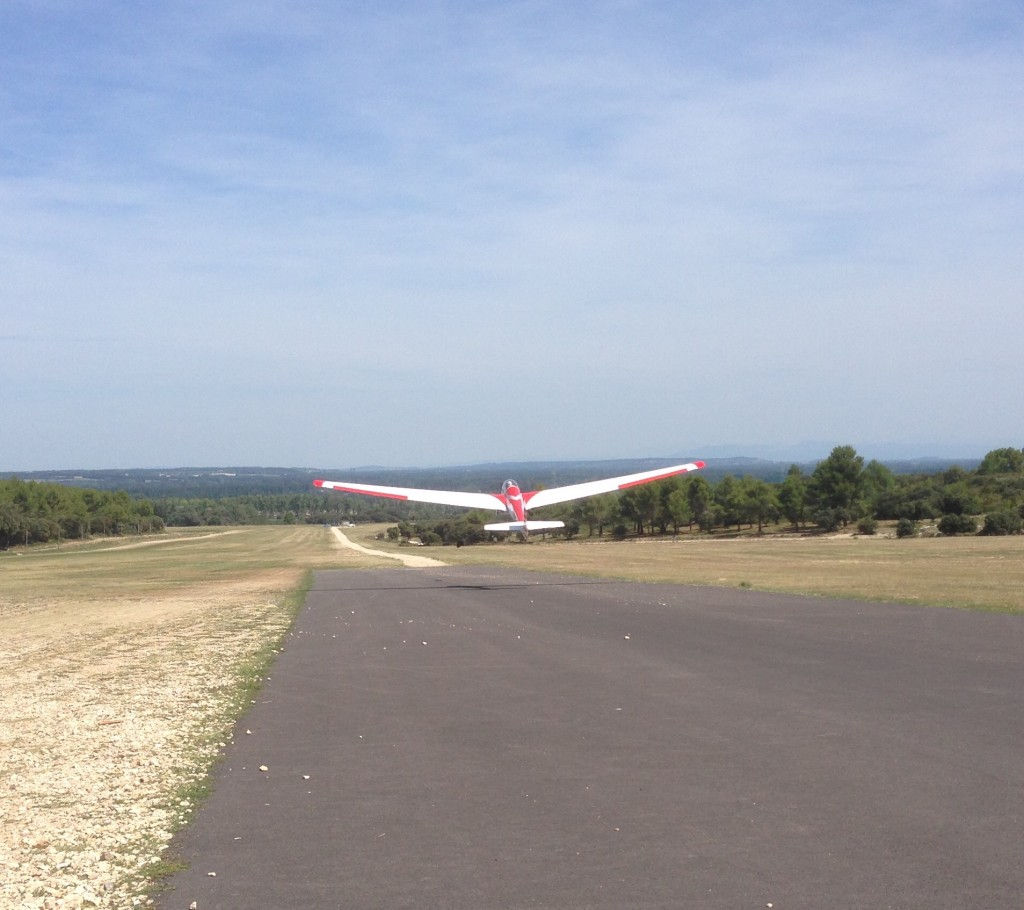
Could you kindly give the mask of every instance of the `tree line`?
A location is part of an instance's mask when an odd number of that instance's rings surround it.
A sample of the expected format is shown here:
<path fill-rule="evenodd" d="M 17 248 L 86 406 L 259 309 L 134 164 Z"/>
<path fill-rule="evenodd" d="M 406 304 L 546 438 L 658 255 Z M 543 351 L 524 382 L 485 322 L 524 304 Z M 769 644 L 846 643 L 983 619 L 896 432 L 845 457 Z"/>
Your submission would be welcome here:
<path fill-rule="evenodd" d="M 973 472 L 955 466 L 936 474 L 897 475 L 878 461 L 865 462 L 852 446 L 838 446 L 808 474 L 794 464 L 781 482 L 773 483 L 756 477 L 725 475 L 716 484 L 697 473 L 540 510 L 535 514 L 564 521 L 566 528 L 552 533 L 570 538 L 578 535 L 619 537 L 676 534 L 684 527 L 708 532 L 773 527 L 833 532 L 853 525 L 862 534 L 876 534 L 879 521 L 895 521 L 898 536 L 914 536 L 922 522 L 936 522 L 939 534 L 1020 534 L 1024 525 L 1024 450 L 1009 448 L 990 451 Z M 431 521 L 403 521 L 389 533 L 394 539 L 418 536 L 423 543 L 465 545 L 486 539 L 483 515 L 471 513 L 463 517 Z"/>
<path fill-rule="evenodd" d="M 92 490 L 53 483 L 39 483 L 11 478 L 0 480 L 0 549 L 16 544 L 40 543 L 64 539 L 84 539 L 94 535 L 137 534 L 162 531 L 166 523 L 156 514 L 154 505 L 150 500 L 132 498 L 128 493 Z"/>
<path fill-rule="evenodd" d="M 385 522 L 400 519 L 403 514 L 383 501 L 343 500 L 316 492 L 281 494 L 266 493 L 224 498 L 189 498 L 178 496 L 146 498 L 119 491 L 98 490 L 53 482 L 27 481 L 13 477 L 0 479 L 0 550 L 11 546 L 84 539 L 96 536 L 155 533 L 173 527 L 299 523 L 343 524 L 347 522 Z"/>
<path fill-rule="evenodd" d="M 989 452 L 974 471 L 953 467 L 934 474 L 897 474 L 877 461 L 865 462 L 852 446 L 838 446 L 809 472 L 794 464 L 780 482 L 728 474 L 714 483 L 699 473 L 538 510 L 533 516 L 562 519 L 566 525 L 560 536 L 642 536 L 678 533 L 683 527 L 709 532 L 784 526 L 799 530 L 834 531 L 851 525 L 867 535 L 875 532 L 878 521 L 896 521 L 899 535 L 913 535 L 922 522 L 936 522 L 940 534 L 1014 534 L 1024 528 L 1024 449 L 1002 448 Z M 345 494 L 303 493 L 254 493 L 226 498 L 134 497 L 123 491 L 108 491 L 10 478 L 0 480 L 0 547 L 97 535 L 149 533 L 173 526 L 297 523 L 395 522 L 394 538 L 419 537 L 424 543 L 469 544 L 488 539 L 482 525 L 494 515 Z"/>

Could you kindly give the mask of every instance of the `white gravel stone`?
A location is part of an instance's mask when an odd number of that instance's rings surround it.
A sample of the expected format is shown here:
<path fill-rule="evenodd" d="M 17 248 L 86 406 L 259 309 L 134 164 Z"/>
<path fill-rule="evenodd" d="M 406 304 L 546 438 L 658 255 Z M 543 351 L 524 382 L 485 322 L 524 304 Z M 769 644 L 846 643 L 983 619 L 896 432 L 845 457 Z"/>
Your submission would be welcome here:
<path fill-rule="evenodd" d="M 284 610 L 263 598 L 214 591 L 147 603 L 100 604 L 89 622 L 60 615 L 62 604 L 12 604 L 0 593 L 0 820 L 0 906 L 6 910 L 59 910 L 94 907 L 104 910 L 146 905 L 144 867 L 158 859 L 192 804 L 178 793 L 206 776 L 239 706 L 234 704 L 235 668 L 283 632 L 288 620 Z"/>

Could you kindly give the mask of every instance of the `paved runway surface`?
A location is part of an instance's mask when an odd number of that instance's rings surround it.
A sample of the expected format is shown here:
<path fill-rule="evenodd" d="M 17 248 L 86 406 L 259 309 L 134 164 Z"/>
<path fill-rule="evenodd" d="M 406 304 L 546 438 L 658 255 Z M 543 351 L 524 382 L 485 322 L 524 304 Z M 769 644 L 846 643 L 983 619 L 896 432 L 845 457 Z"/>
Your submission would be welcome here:
<path fill-rule="evenodd" d="M 746 591 L 610 582 L 474 568 L 320 572 L 286 649 L 217 771 L 213 796 L 173 846 L 189 864 L 157 903 L 166 910 L 230 908 L 683 908 L 1021 908 L 1024 884 L 1024 617 L 770 595 Z"/>

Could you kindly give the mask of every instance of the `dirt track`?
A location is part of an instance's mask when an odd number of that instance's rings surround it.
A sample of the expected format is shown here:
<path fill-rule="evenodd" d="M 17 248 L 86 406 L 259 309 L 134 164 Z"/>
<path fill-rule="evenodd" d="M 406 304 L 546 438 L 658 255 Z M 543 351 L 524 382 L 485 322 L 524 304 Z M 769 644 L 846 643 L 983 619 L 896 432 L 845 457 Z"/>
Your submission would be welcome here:
<path fill-rule="evenodd" d="M 342 546 L 367 555 L 376 556 L 399 561 L 409 568 L 425 568 L 446 566 L 444 562 L 429 557 L 372 549 L 363 546 L 350 540 L 338 527 L 332 527 L 332 531 Z"/>

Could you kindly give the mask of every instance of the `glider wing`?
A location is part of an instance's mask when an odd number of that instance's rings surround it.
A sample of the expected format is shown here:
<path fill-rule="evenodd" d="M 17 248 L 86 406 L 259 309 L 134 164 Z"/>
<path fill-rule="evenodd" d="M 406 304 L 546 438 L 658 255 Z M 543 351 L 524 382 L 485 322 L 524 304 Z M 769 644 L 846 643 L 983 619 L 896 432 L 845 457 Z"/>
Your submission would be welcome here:
<path fill-rule="evenodd" d="M 619 491 L 703 468 L 705 464 L 702 460 L 695 462 L 627 475 L 566 486 L 553 488 L 525 494 L 524 501 L 530 509 L 600 494 Z"/>
<path fill-rule="evenodd" d="M 442 504 L 498 511 L 506 511 L 506 506 L 503 500 L 495 494 L 396 487 L 316 479 L 313 485 L 323 489 L 387 498 L 396 500 Z"/>

